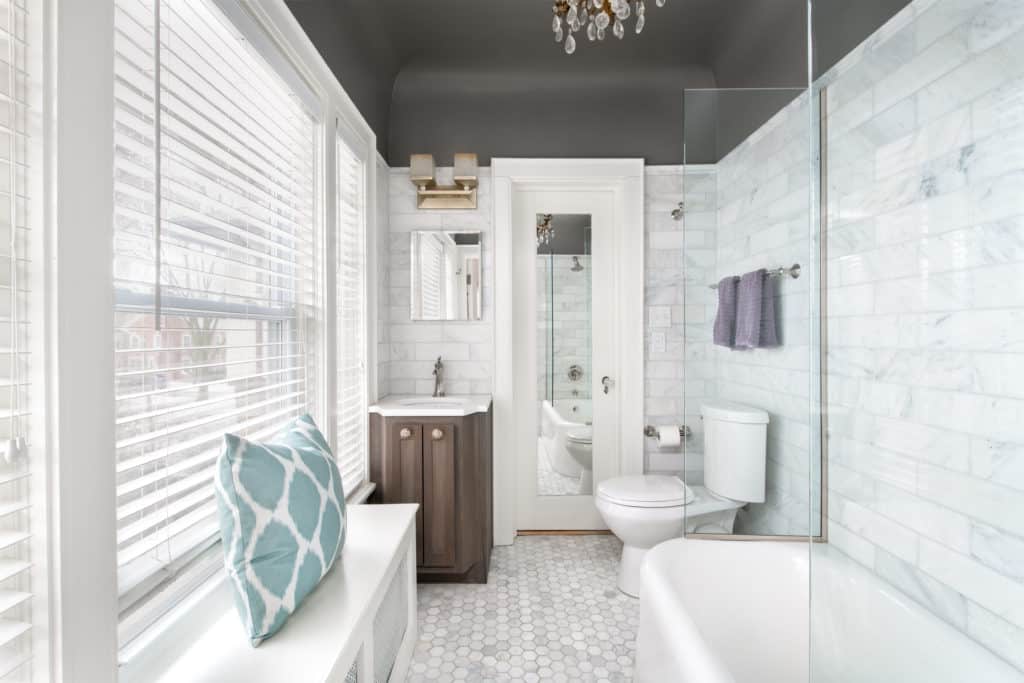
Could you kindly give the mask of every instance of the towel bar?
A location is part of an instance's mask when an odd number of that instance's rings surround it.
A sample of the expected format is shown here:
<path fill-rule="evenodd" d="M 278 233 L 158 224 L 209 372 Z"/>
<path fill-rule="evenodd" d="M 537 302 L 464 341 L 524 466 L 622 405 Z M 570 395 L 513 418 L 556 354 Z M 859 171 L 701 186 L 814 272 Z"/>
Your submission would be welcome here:
<path fill-rule="evenodd" d="M 795 280 L 801 276 L 801 264 L 795 264 L 789 267 L 782 267 L 766 271 L 768 277 L 780 277 L 784 275 L 788 275 Z M 709 285 L 709 288 L 714 290 L 718 289 L 718 283 Z"/>

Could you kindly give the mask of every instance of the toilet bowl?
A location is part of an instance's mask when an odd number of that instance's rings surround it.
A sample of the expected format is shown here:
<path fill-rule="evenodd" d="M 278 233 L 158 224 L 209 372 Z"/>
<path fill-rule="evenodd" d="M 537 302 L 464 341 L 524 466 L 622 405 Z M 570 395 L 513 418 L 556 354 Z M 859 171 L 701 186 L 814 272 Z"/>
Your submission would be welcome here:
<path fill-rule="evenodd" d="M 592 465 L 592 427 L 584 427 L 570 430 L 566 434 L 566 449 L 575 463 L 579 466 L 580 490 L 586 492 L 592 491 L 593 482 Z"/>
<path fill-rule="evenodd" d="M 687 486 L 680 478 L 670 475 L 635 475 L 606 480 L 597 485 L 596 506 L 609 528 L 623 543 L 617 585 L 622 592 L 635 597 L 639 596 L 641 563 L 647 551 L 662 542 L 682 536 L 684 532 L 719 533 L 731 533 L 737 512 L 745 503 L 718 496 L 702 486 Z"/>
<path fill-rule="evenodd" d="M 704 485 L 689 487 L 679 477 L 668 475 L 635 475 L 605 480 L 598 485 L 594 502 L 609 529 L 624 543 L 618 577 L 618 588 L 628 595 L 639 596 L 641 563 L 647 551 L 655 545 L 686 533 L 732 534 L 738 510 L 748 503 L 765 501 L 767 428 L 769 417 L 764 410 L 728 401 L 708 401 L 700 407 L 704 423 Z"/>

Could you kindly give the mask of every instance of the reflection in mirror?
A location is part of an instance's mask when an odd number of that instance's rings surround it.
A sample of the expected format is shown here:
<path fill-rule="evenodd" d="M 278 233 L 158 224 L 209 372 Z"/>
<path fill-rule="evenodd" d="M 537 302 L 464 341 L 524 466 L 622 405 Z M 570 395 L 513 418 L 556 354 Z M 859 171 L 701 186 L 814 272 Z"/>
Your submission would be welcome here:
<path fill-rule="evenodd" d="M 537 484 L 539 495 L 591 495 L 593 488 L 591 461 L 592 443 L 591 386 L 593 382 L 591 356 L 591 216 L 583 214 L 538 214 L 537 219 L 536 291 L 537 337 L 537 388 L 539 419 Z"/>
<path fill-rule="evenodd" d="M 410 260 L 411 282 L 411 319 L 426 321 L 456 320 L 465 321 L 481 321 L 482 295 L 481 232 L 440 231 L 416 231 L 411 234 Z"/>

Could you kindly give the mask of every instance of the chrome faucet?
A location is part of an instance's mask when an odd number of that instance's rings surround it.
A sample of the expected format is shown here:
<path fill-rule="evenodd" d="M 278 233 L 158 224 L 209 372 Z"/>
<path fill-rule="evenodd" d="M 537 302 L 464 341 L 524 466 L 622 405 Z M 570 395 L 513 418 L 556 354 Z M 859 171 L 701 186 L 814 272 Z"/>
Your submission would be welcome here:
<path fill-rule="evenodd" d="M 441 357 L 439 356 L 434 366 L 433 374 L 435 379 L 433 397 L 443 397 L 445 394 L 443 386 L 443 378 L 444 366 Z"/>

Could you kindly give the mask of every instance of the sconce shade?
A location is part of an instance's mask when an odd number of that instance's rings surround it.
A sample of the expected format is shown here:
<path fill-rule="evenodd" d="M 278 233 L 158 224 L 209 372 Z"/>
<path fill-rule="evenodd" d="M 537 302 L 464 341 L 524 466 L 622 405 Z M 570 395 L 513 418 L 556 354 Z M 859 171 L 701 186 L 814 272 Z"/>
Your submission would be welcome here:
<path fill-rule="evenodd" d="M 473 154 L 456 154 L 454 162 L 454 185 L 438 185 L 435 176 L 434 158 L 429 154 L 416 154 L 410 156 L 410 180 L 416 186 L 417 208 L 424 209 L 475 209 L 477 205 L 477 156 Z"/>
<path fill-rule="evenodd" d="M 473 153 L 456 153 L 454 156 L 454 182 L 458 185 L 469 188 L 477 186 L 478 164 L 477 155 Z"/>
<path fill-rule="evenodd" d="M 434 184 L 435 170 L 434 160 L 431 154 L 415 154 L 410 156 L 410 177 L 413 183 L 419 187 L 427 187 Z"/>

